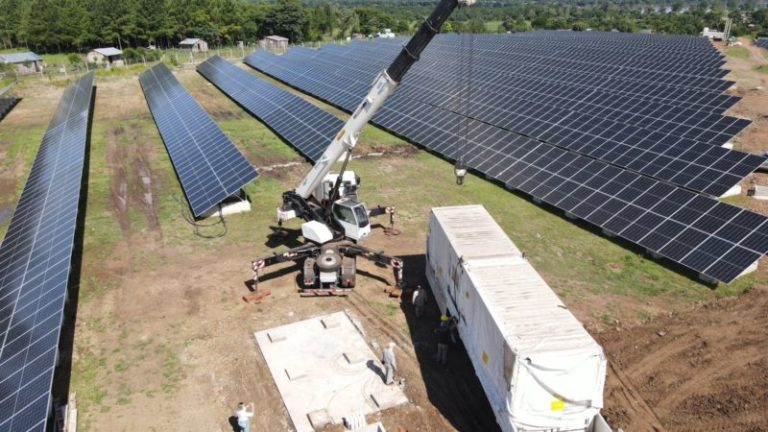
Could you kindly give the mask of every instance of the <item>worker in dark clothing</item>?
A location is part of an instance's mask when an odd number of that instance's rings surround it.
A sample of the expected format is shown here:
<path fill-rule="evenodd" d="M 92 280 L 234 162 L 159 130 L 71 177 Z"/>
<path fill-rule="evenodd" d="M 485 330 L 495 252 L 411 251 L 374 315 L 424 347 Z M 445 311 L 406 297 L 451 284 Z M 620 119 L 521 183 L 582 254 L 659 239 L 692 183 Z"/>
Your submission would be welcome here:
<path fill-rule="evenodd" d="M 436 360 L 441 366 L 446 366 L 448 362 L 448 355 L 449 345 L 452 341 L 452 333 L 456 325 L 455 319 L 446 315 L 442 315 L 440 326 L 434 330 L 438 337 Z"/>

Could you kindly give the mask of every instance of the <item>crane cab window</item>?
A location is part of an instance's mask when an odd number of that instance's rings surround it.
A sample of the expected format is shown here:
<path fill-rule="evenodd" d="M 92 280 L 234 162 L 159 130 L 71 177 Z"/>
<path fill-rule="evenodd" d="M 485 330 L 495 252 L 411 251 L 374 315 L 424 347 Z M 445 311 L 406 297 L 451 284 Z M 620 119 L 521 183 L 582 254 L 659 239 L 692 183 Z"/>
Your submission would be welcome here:
<path fill-rule="evenodd" d="M 346 206 L 341 204 L 336 204 L 333 209 L 334 214 L 337 218 L 343 222 L 350 224 L 357 224 L 357 220 L 355 219 L 355 215 L 352 209 Z"/>
<path fill-rule="evenodd" d="M 354 208 L 355 215 L 357 216 L 358 226 L 362 228 L 368 225 L 369 223 L 368 216 L 365 210 L 365 208 L 361 205 L 356 205 Z"/>
<path fill-rule="evenodd" d="M 341 202 L 337 202 L 333 208 L 333 212 L 336 217 L 343 222 L 350 224 L 356 225 L 359 227 L 366 227 L 369 223 L 368 215 L 363 205 L 356 202 L 345 201 Z"/>

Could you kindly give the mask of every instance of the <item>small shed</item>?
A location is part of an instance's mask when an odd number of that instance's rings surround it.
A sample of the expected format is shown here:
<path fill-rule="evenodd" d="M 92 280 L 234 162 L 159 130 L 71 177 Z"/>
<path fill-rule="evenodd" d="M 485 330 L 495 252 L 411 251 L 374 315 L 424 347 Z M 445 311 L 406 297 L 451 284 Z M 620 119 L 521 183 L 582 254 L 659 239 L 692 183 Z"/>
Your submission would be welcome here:
<path fill-rule="evenodd" d="M 43 61 L 40 56 L 32 52 L 22 52 L 18 53 L 14 53 L 0 54 L 0 63 L 8 65 L 11 64 L 15 65 L 18 73 L 22 75 L 36 73 L 42 71 Z"/>
<path fill-rule="evenodd" d="M 179 48 L 183 50 L 189 51 L 193 53 L 202 52 L 208 52 L 208 44 L 204 40 L 197 38 L 186 38 L 179 43 Z"/>
<path fill-rule="evenodd" d="M 725 37 L 724 32 L 718 31 L 714 29 L 711 29 L 705 26 L 703 30 L 700 34 L 701 36 L 706 37 L 712 40 L 723 40 Z"/>
<path fill-rule="evenodd" d="M 101 64 L 105 64 L 108 66 L 123 66 L 122 51 L 113 47 L 108 47 L 106 48 L 98 48 L 91 51 L 86 55 L 88 63 Z"/>
<path fill-rule="evenodd" d="M 276 35 L 271 35 L 265 37 L 261 42 L 262 48 L 268 50 L 280 50 L 285 51 L 288 47 L 289 43 L 289 39 L 285 37 Z"/>

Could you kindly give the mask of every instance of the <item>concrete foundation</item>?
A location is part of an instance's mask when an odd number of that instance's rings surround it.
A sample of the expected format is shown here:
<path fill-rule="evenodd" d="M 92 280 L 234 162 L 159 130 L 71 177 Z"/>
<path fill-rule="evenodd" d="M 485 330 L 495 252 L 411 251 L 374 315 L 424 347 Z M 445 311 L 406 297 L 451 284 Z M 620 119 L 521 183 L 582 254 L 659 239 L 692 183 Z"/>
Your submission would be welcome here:
<path fill-rule="evenodd" d="M 341 424 L 344 417 L 354 413 L 369 414 L 408 402 L 401 389 L 397 385 L 388 386 L 383 383 L 383 367 L 379 361 L 380 353 L 374 353 L 348 315 L 342 311 L 332 314 L 314 318 L 255 333 L 255 338 L 268 366 L 297 432 L 309 432 L 329 423 Z"/>
<path fill-rule="evenodd" d="M 742 190 L 741 186 L 737 184 L 730 188 L 730 189 L 720 196 L 720 198 L 726 198 L 732 196 L 737 196 L 741 194 Z"/>

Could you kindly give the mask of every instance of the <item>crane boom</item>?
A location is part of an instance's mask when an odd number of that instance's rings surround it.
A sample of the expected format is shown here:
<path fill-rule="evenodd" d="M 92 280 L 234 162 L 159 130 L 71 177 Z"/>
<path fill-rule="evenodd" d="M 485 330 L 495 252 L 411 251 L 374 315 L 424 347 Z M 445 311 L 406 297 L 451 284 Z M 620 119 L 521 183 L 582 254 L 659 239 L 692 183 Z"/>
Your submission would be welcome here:
<path fill-rule="evenodd" d="M 309 198 L 330 171 L 334 163 L 355 147 L 362 129 L 377 112 L 394 91 L 412 65 L 418 60 L 421 53 L 439 31 L 442 25 L 457 7 L 471 6 L 477 0 L 441 0 L 439 4 L 429 17 L 424 21 L 418 30 L 387 69 L 379 73 L 375 79 L 369 92 L 336 136 L 318 161 L 296 189 L 296 194 L 305 199 Z"/>

